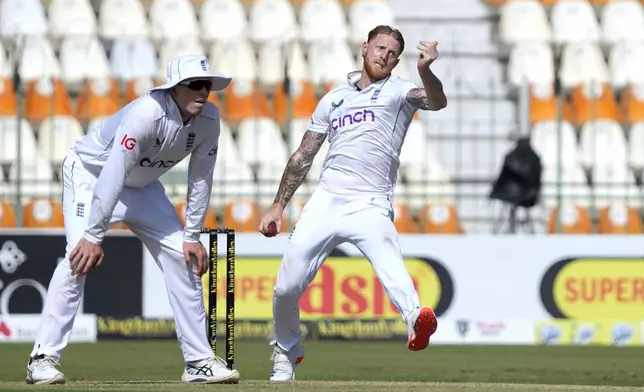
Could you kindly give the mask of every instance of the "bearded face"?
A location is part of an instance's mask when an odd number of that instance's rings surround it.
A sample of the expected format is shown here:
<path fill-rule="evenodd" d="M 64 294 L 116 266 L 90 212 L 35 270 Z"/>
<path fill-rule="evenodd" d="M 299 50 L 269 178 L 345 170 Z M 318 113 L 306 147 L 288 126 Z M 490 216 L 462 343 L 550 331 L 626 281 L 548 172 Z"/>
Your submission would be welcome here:
<path fill-rule="evenodd" d="M 379 34 L 370 41 L 363 44 L 362 48 L 363 62 L 364 69 L 371 80 L 374 81 L 380 80 L 389 76 L 399 61 L 400 49 L 400 44 L 393 36 L 386 34 Z"/>

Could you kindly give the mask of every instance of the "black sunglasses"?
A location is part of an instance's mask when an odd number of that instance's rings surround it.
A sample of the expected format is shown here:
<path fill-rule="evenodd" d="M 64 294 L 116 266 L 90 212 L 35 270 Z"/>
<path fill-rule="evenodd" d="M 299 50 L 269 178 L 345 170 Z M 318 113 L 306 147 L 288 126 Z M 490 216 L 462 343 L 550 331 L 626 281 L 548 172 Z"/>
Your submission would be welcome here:
<path fill-rule="evenodd" d="M 192 90 L 199 91 L 203 89 L 205 87 L 207 91 L 211 91 L 212 90 L 213 82 L 210 80 L 194 80 L 190 81 L 184 81 L 180 82 L 180 84 L 185 86 Z"/>

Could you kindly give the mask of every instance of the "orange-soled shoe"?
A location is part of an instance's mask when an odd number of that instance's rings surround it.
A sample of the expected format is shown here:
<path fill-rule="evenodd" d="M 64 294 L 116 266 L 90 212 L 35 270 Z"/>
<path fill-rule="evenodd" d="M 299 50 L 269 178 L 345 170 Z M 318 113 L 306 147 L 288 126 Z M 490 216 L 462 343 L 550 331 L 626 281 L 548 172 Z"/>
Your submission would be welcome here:
<path fill-rule="evenodd" d="M 437 319 L 432 309 L 428 307 L 421 308 L 413 326 L 413 331 L 408 341 L 408 349 L 412 351 L 419 351 L 424 349 L 429 345 L 430 337 L 436 332 L 438 324 Z"/>

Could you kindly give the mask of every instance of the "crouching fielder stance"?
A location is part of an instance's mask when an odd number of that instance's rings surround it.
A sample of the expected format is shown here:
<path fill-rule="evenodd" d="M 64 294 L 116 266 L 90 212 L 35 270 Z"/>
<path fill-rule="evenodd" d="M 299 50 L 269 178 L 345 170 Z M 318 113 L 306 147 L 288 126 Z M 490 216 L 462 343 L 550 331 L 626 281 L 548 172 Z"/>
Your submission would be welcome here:
<path fill-rule="evenodd" d="M 362 45 L 363 69 L 348 74 L 348 84 L 330 91 L 319 102 L 299 147 L 290 158 L 286 167 L 272 208 L 261 220 L 259 231 L 268 236 L 273 234 L 269 227 L 273 223 L 280 227 L 283 210 L 307 174 L 317 152 L 328 135 L 330 145 L 320 176 L 319 185 L 304 207 L 296 228 L 292 233 L 280 267 L 274 289 L 273 308 L 275 343 L 272 358 L 274 366 L 270 381 L 290 381 L 294 379 L 294 368 L 303 358 L 298 301 L 330 252 L 341 243 L 348 242 L 356 246 L 371 263 L 387 294 L 409 326 L 408 349 L 415 351 L 426 348 L 438 322 L 431 308 L 419 306 L 419 297 L 404 263 L 393 219 L 392 195 L 397 179 L 399 156 L 408 126 L 416 110 L 439 110 L 447 106 L 441 83 L 428 67 L 438 56 L 436 42 L 419 44 L 418 70 L 423 83 L 423 89 L 391 75 L 404 48 L 404 41 L 400 32 L 388 26 L 378 26 L 369 33 L 367 42 Z"/>
<path fill-rule="evenodd" d="M 63 190 L 62 199 L 67 246 L 65 259 L 58 265 L 51 280 L 34 346 L 29 358 L 26 382 L 36 384 L 62 383 L 66 378 L 56 367 L 69 340 L 74 320 L 84 289 L 86 275 L 101 264 L 104 255 L 101 245 L 107 230 L 116 222 L 125 222 L 134 234 L 139 237 L 163 272 L 170 304 L 173 310 L 179 344 L 186 364 L 182 378 L 185 382 L 235 382 L 239 380 L 239 371 L 227 369 L 224 361 L 213 353 L 207 337 L 205 312 L 200 277 L 207 271 L 206 252 L 200 241 L 200 231 L 209 204 L 220 131 L 219 114 L 216 107 L 207 101 L 210 92 L 226 89 L 232 79 L 211 74 L 207 57 L 187 55 L 176 58 L 167 65 L 167 82 L 132 102 L 110 117 L 73 145 L 62 166 Z M 190 154 L 189 164 L 186 221 L 184 229 L 158 178 Z"/>

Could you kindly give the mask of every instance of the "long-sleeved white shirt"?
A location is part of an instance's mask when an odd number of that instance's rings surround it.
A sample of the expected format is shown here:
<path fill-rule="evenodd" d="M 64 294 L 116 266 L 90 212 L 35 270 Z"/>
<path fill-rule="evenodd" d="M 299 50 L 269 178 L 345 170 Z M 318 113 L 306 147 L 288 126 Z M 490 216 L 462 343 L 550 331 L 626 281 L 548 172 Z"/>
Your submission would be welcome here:
<path fill-rule="evenodd" d="M 197 243 L 210 199 L 220 131 L 220 121 L 217 107 L 207 101 L 200 115 L 192 117 L 184 126 L 178 107 L 167 90 L 151 92 L 135 100 L 101 123 L 73 145 L 72 149 L 79 157 L 86 169 L 98 178 L 94 191 L 88 225 L 84 237 L 95 244 L 102 242 L 123 187 L 143 187 L 153 182 L 189 155 L 187 207 L 185 217 L 184 241 Z"/>

